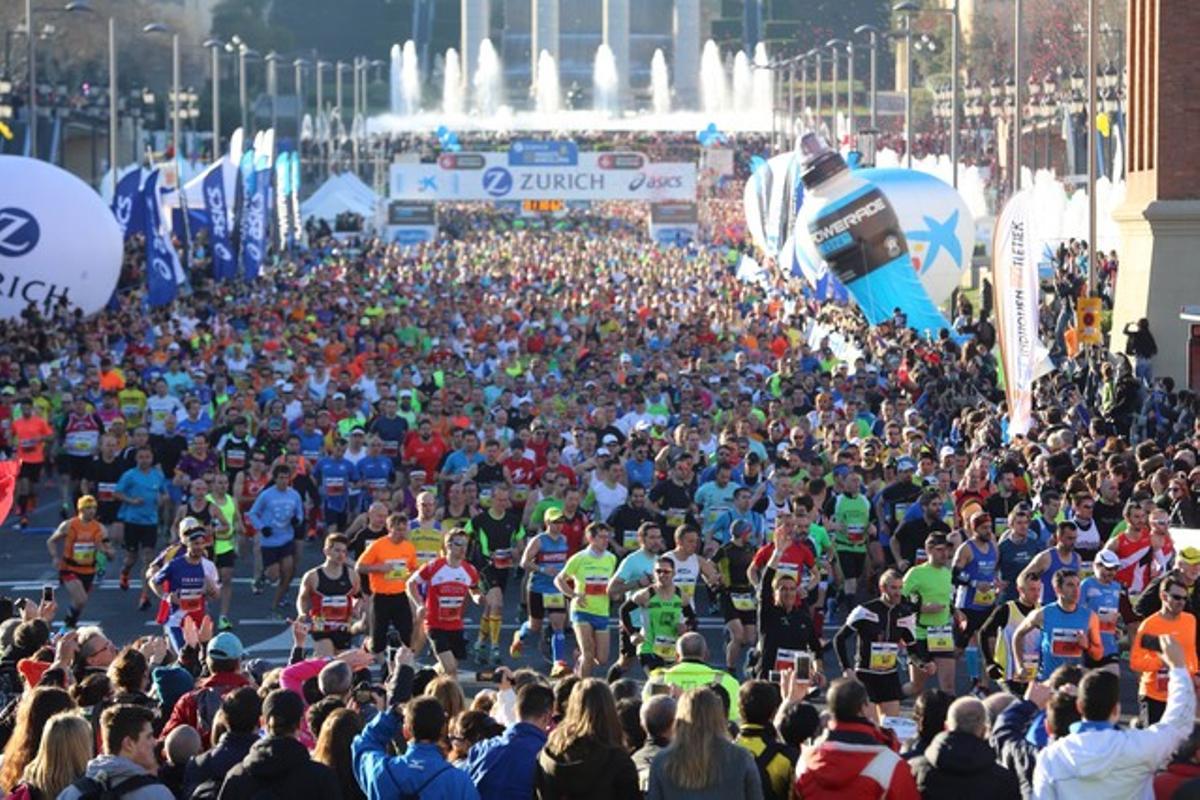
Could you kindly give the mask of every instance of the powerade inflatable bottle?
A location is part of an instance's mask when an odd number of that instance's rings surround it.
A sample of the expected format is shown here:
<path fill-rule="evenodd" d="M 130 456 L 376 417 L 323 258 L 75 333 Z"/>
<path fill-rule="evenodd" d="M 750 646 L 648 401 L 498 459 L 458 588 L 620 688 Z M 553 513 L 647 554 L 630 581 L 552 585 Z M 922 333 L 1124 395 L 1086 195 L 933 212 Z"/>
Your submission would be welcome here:
<path fill-rule="evenodd" d="M 885 194 L 873 183 L 856 175 L 840 154 L 830 148 L 821 137 L 811 132 L 803 135 L 799 147 L 803 163 L 802 182 L 806 190 L 799 222 L 806 227 L 813 245 L 835 275 L 847 288 L 872 326 L 889 320 L 897 307 L 905 315 L 909 328 L 935 336 L 941 328 L 949 329 L 950 325 L 930 299 L 914 269 L 896 213 Z"/>

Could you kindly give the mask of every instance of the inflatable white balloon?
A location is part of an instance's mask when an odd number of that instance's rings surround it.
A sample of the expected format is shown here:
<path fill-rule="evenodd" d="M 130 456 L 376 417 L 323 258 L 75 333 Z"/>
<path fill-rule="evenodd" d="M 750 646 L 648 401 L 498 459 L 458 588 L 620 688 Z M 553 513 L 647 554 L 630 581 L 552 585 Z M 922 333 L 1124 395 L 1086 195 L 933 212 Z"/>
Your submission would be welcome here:
<path fill-rule="evenodd" d="M 791 208 L 796 184 L 799 179 L 800 160 L 790 151 L 773 157 L 754 171 L 746 183 L 743 199 L 748 230 L 754 243 L 767 254 L 774 257 L 779 254 L 785 240 L 789 236 L 795 220 L 795 209 Z"/>
<path fill-rule="evenodd" d="M 31 301 L 43 310 L 54 307 L 61 297 L 90 316 L 105 306 L 118 282 L 123 256 L 123 236 L 111 210 L 94 190 L 73 174 L 44 161 L 24 157 L 0 155 L 0 319 L 16 318 Z"/>
<path fill-rule="evenodd" d="M 963 271 L 970 265 L 975 246 L 975 223 L 965 200 L 951 185 L 928 173 L 900 168 L 869 168 L 855 172 L 881 187 L 895 210 L 901 227 L 904 231 L 913 265 L 932 301 L 939 305 L 947 300 L 960 283 Z"/>

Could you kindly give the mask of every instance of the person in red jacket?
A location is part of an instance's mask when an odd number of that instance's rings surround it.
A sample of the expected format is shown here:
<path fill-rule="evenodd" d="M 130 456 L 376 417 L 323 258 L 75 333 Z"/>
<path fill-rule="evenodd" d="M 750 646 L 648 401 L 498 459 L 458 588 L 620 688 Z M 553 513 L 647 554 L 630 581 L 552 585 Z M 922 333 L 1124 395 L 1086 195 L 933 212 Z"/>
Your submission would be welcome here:
<path fill-rule="evenodd" d="M 208 677 L 198 682 L 193 690 L 183 695 L 177 700 L 161 733 L 163 740 L 174 728 L 184 725 L 190 725 L 200 733 L 204 749 L 210 747 L 213 718 L 220 707 L 221 700 L 227 693 L 244 686 L 254 687 L 254 683 L 240 671 L 244 650 L 239 638 L 229 632 L 221 632 L 209 642 L 207 653 Z"/>
<path fill-rule="evenodd" d="M 1182 785 L 1192 784 L 1188 787 L 1193 789 L 1200 784 L 1200 724 L 1193 727 L 1192 735 L 1180 745 L 1171 761 L 1166 768 L 1155 776 L 1153 786 L 1155 800 L 1172 800 Z"/>
<path fill-rule="evenodd" d="M 919 800 L 920 795 L 908 764 L 897 754 L 899 743 L 891 732 L 869 723 L 870 703 L 865 687 L 856 680 L 843 678 L 833 682 L 827 692 L 827 703 L 833 717 L 827 737 L 821 744 L 806 753 L 797 767 L 796 796 L 811 800 L 834 798 L 841 800 Z"/>

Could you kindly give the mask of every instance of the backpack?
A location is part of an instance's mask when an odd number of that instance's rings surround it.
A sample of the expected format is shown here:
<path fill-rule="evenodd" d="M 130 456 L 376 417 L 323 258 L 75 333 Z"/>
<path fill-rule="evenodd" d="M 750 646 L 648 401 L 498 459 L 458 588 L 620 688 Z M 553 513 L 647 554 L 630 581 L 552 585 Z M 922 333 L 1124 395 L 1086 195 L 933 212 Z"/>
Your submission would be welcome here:
<path fill-rule="evenodd" d="M 389 779 L 398 792 L 396 796 L 398 800 L 420 800 L 421 792 L 440 776 L 453 767 L 447 762 L 442 768 L 436 771 L 422 783 L 412 793 L 402 793 L 398 783 L 392 775 L 385 765 L 382 771 Z"/>
<path fill-rule="evenodd" d="M 78 800 L 118 800 L 128 794 L 151 785 L 164 785 L 156 776 L 146 774 L 131 777 L 113 786 L 107 782 L 101 782 L 92 778 L 84 777 L 71 784 L 79 793 Z"/>
<path fill-rule="evenodd" d="M 754 759 L 759 774 L 764 800 L 789 800 L 787 791 L 782 797 L 777 795 L 772 785 L 771 777 L 768 772 L 768 766 L 777 755 L 783 755 L 794 765 L 798 757 L 797 753 L 791 748 L 776 741 L 766 740 L 764 748 Z M 791 781 L 789 777 L 789 789 Z"/>

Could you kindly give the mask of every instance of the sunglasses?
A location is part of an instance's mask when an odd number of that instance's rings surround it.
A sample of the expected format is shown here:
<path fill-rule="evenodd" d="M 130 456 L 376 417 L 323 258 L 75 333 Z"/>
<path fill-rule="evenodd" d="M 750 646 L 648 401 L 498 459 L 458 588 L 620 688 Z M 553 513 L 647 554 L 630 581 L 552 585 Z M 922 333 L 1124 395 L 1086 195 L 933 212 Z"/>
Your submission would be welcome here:
<path fill-rule="evenodd" d="M 1187 595 L 1181 595 L 1173 593 L 1168 593 L 1166 597 L 1170 600 L 1180 602 L 1185 602 L 1189 599 Z"/>

